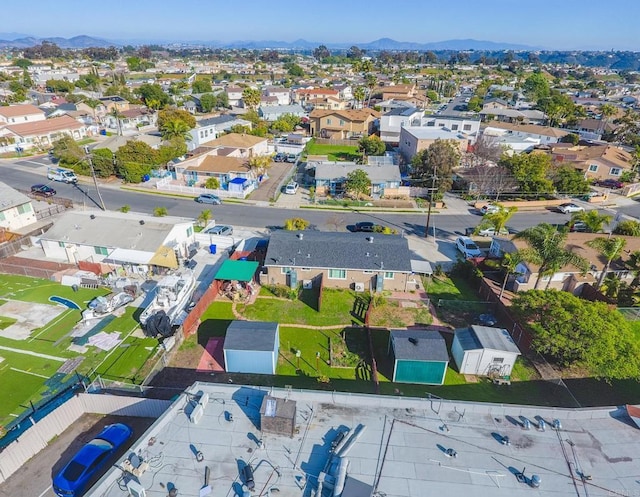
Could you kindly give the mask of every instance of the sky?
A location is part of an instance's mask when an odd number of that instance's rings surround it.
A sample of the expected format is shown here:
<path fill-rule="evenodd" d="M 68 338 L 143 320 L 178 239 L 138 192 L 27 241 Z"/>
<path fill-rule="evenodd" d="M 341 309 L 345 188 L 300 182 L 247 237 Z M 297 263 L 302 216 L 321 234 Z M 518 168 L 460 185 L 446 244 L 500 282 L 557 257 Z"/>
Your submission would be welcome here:
<path fill-rule="evenodd" d="M 533 1 L 503 0 L 245 0 L 236 1 L 206 0 L 181 0 L 175 3 L 164 0 L 111 0 L 107 2 L 88 2 L 84 0 L 29 0 L 27 12 L 22 2 L 2 1 L 2 17 L 6 22 L 0 22 L 0 31 L 21 33 L 39 37 L 88 35 L 112 40 L 165 41 L 211 41 L 266 40 L 293 41 L 299 39 L 321 43 L 365 43 L 382 38 L 421 43 L 458 39 L 471 39 L 521 44 L 551 50 L 640 50 L 640 37 L 635 24 L 640 16 L 640 0 L 537 0 Z"/>

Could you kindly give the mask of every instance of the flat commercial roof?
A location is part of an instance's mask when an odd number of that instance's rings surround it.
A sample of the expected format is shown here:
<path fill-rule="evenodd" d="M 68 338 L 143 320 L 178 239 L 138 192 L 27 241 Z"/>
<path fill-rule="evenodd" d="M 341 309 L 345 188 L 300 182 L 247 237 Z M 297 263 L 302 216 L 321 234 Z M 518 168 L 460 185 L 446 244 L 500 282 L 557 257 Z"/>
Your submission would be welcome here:
<path fill-rule="evenodd" d="M 222 265 L 216 274 L 214 280 L 230 280 L 246 282 L 251 280 L 252 282 L 255 272 L 260 264 L 256 261 L 226 260 Z"/>
<path fill-rule="evenodd" d="M 197 382 L 189 387 L 88 493 L 85 497 L 127 497 L 126 481 L 133 478 L 121 469 L 128 454 L 139 454 L 149 467 L 137 477 L 149 497 L 167 497 L 169 483 L 183 496 L 227 497 L 237 495 L 244 481 L 238 472 L 248 462 L 254 470 L 255 495 L 287 497 L 315 495 L 319 477 L 329 461 L 332 443 L 340 433 L 350 429 L 349 437 L 361 423 L 365 427 L 346 455 L 348 462 L 347 477 L 373 487 L 377 495 L 391 497 L 424 497 L 428 495 L 490 497 L 626 496 L 638 492 L 640 430 L 633 424 L 623 408 L 563 409 L 448 401 L 438 399 L 416 398 L 277 389 Z M 260 428 L 260 409 L 266 395 L 296 401 L 295 436 L 261 433 Z M 207 395 L 202 416 L 196 424 L 188 418 L 201 396 L 201 392 Z M 524 469 L 527 479 L 538 474 L 542 485 L 535 489 L 517 479 L 517 473 Z M 200 494 L 208 466 L 210 493 Z M 561 430 L 550 428 L 554 419 L 560 420 Z M 447 457 L 445 450 L 454 449 L 458 457 Z M 545 431 L 538 428 L 538 419 L 545 419 Z M 510 445 L 501 444 L 502 436 L 509 436 Z M 322 496 L 334 495 L 326 485 Z M 524 418 L 530 420 L 530 430 L 524 429 Z M 197 452 L 202 452 L 202 461 L 197 460 Z"/>

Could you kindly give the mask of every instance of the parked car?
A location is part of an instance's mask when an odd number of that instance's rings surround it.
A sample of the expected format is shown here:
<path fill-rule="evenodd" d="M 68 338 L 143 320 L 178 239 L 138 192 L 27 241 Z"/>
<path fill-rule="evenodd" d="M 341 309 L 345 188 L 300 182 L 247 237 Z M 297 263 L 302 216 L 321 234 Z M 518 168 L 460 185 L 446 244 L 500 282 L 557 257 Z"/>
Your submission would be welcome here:
<path fill-rule="evenodd" d="M 233 227 L 226 225 L 217 225 L 203 231 L 203 233 L 208 234 L 226 236 L 231 236 L 233 233 Z"/>
<path fill-rule="evenodd" d="M 204 203 L 216 205 L 221 205 L 222 201 L 219 197 L 213 194 L 201 194 L 194 200 L 199 203 Z"/>
<path fill-rule="evenodd" d="M 587 226 L 584 222 L 580 221 L 570 221 L 565 225 L 568 226 L 570 232 L 587 232 Z"/>
<path fill-rule="evenodd" d="M 118 423 L 107 426 L 92 440 L 85 444 L 59 472 L 53 477 L 53 489 L 56 495 L 62 497 L 72 497 L 81 495 L 89 481 L 109 460 L 111 456 L 131 438 L 133 431 L 128 425 Z"/>
<path fill-rule="evenodd" d="M 495 204 L 487 204 L 483 206 L 482 206 L 480 210 L 480 214 L 485 215 L 491 213 L 495 213 L 500 211 L 500 206 L 499 206 Z"/>
<path fill-rule="evenodd" d="M 47 185 L 41 184 L 31 185 L 31 192 L 32 194 L 46 197 L 50 197 L 56 195 L 56 190 Z"/>
<path fill-rule="evenodd" d="M 612 179 L 603 179 L 605 180 L 600 180 L 595 183 L 597 185 L 603 187 L 614 189 L 619 189 L 624 187 L 624 183 L 618 180 Z"/>
<path fill-rule="evenodd" d="M 284 193 L 287 194 L 293 195 L 297 193 L 298 188 L 298 184 L 295 182 L 289 182 L 285 187 Z"/>
<path fill-rule="evenodd" d="M 297 155 L 292 153 L 286 155 L 286 162 L 293 163 L 295 163 L 297 159 Z"/>
<path fill-rule="evenodd" d="M 573 203 L 564 203 L 560 205 L 559 204 L 558 209 L 559 211 L 565 214 L 570 213 L 575 213 L 584 211 L 583 207 Z"/>
<path fill-rule="evenodd" d="M 285 162 L 287 158 L 287 155 L 283 153 L 277 153 L 274 157 L 274 162 Z"/>
<path fill-rule="evenodd" d="M 461 253 L 465 259 L 479 257 L 483 255 L 483 253 L 472 239 L 466 236 L 461 236 L 456 239 L 456 247 Z"/>
<path fill-rule="evenodd" d="M 477 234 L 479 236 L 488 237 L 498 235 L 509 235 L 509 231 L 506 227 L 505 229 L 504 227 L 497 231 L 496 231 L 494 227 L 487 227 L 478 231 Z"/>
<path fill-rule="evenodd" d="M 371 233 L 376 231 L 378 227 L 379 226 L 372 222 L 359 222 L 354 225 L 354 231 L 359 232 L 367 232 Z"/>

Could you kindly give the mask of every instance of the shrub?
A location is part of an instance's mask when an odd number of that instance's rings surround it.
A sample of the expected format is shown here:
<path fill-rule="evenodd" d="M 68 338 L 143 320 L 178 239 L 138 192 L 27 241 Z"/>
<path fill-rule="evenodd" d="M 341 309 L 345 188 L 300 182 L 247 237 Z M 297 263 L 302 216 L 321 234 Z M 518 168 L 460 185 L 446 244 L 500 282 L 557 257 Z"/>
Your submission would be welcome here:
<path fill-rule="evenodd" d="M 166 207 L 155 207 L 154 210 L 153 215 L 156 217 L 163 217 L 167 215 L 168 215 L 168 211 Z"/>
<path fill-rule="evenodd" d="M 303 230 L 307 229 L 310 224 L 310 222 L 304 219 L 295 217 L 295 218 L 286 219 L 284 225 L 284 229 L 290 231 L 294 231 Z"/>
<path fill-rule="evenodd" d="M 131 208 L 129 205 L 123 205 L 119 210 L 121 211 L 119 212 L 125 213 L 129 212 Z"/>

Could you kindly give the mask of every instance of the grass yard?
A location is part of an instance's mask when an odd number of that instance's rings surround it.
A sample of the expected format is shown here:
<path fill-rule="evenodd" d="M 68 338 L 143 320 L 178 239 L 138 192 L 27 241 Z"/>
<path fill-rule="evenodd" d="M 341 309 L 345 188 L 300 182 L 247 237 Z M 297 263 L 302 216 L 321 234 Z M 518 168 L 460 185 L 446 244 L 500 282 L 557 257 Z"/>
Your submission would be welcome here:
<path fill-rule="evenodd" d="M 357 142 L 354 146 L 318 144 L 313 140 L 307 144 L 306 151 L 306 155 L 326 155 L 329 161 L 354 161 L 362 157 L 360 152 L 359 154 Z"/>
<path fill-rule="evenodd" d="M 254 304 L 246 305 L 242 304 L 237 306 L 237 310 L 247 319 L 255 321 L 272 321 L 290 325 L 301 324 L 316 326 L 348 325 L 353 322 L 360 324 L 364 316 L 360 298 L 354 292 L 347 290 L 324 289 L 322 299 L 322 307 L 320 312 L 316 311 L 317 299 L 315 292 L 307 290 L 302 291 L 300 299 L 294 301 L 263 296 L 261 292 Z"/>
<path fill-rule="evenodd" d="M 476 321 L 478 315 L 483 313 L 492 312 L 493 304 L 481 301 L 475 289 L 461 278 L 452 278 L 445 276 L 423 277 L 424 288 L 436 310 L 439 319 L 455 328 L 467 325 Z"/>
<path fill-rule="evenodd" d="M 128 337 L 106 357 L 96 370 L 96 373 L 109 380 L 122 381 L 135 384 L 141 384 L 144 379 L 139 373 L 148 360 L 155 355 L 158 348 L 158 343 L 157 339 L 151 338 L 144 338 Z"/>

